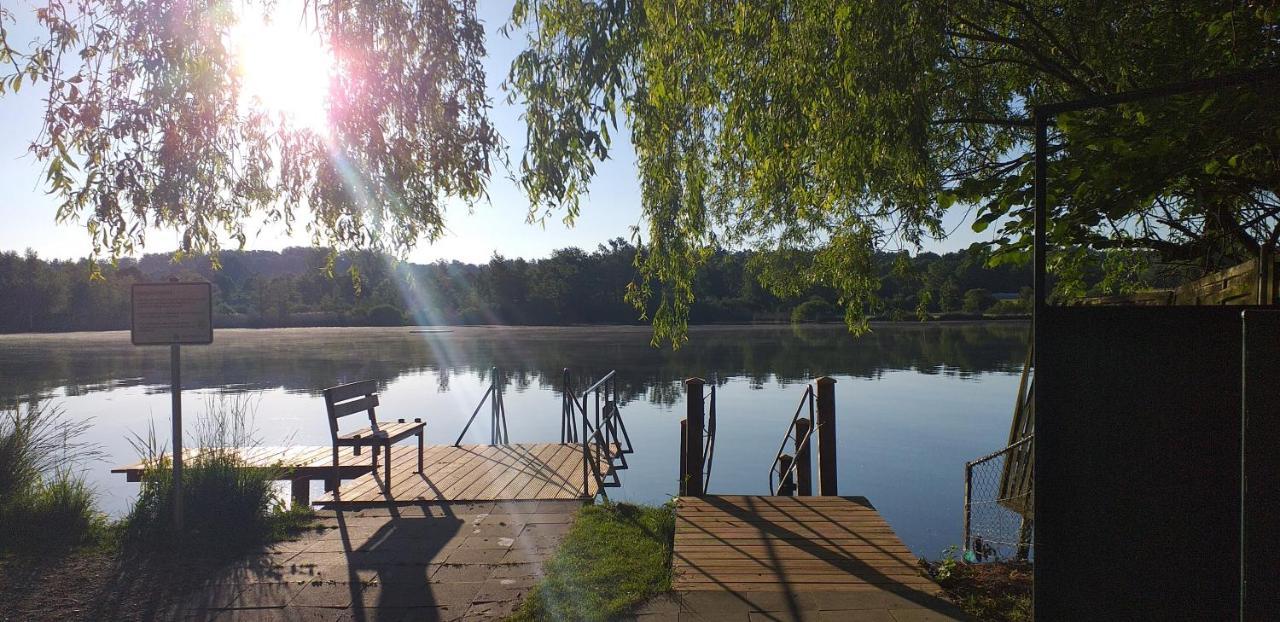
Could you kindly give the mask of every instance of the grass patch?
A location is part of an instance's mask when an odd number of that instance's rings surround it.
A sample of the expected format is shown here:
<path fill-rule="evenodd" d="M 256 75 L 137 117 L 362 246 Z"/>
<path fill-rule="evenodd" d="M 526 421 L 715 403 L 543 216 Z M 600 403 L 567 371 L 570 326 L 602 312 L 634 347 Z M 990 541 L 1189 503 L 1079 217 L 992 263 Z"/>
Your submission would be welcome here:
<path fill-rule="evenodd" d="M 518 621 L 569 620 L 607 620 L 622 614 L 632 606 L 671 589 L 671 559 L 674 534 L 675 510 L 671 504 L 656 507 L 607 503 L 583 506 L 554 557 L 544 565 L 545 576 L 532 590 L 512 619 Z"/>
<path fill-rule="evenodd" d="M 965 613 L 979 620 L 987 620 L 999 622 L 1030 622 L 1033 618 L 1032 601 L 1033 569 L 1031 563 L 1024 561 L 1003 561 L 969 564 L 955 558 L 953 550 L 949 549 L 941 560 L 934 562 L 921 560 L 926 572 Z"/>
<path fill-rule="evenodd" d="M 123 523 L 125 542 L 130 548 L 160 550 L 186 553 L 236 555 L 253 546 L 283 539 L 304 528 L 316 516 L 309 507 L 289 507 L 276 496 L 275 483 L 280 474 L 278 468 L 249 468 L 234 448 L 252 448 L 260 445 L 252 432 L 253 403 L 244 395 L 233 397 L 221 396 L 208 399 L 205 415 L 197 423 L 197 455 L 184 463 L 180 491 L 174 485 L 171 459 L 157 440 L 153 427 L 145 438 L 137 437 L 133 443 L 148 465 L 138 499 Z M 174 497 L 180 494 L 183 511 L 183 527 L 177 531 L 174 519 Z"/>
<path fill-rule="evenodd" d="M 86 462 L 101 458 L 99 447 L 79 441 L 88 428 L 88 422 L 69 422 L 60 407 L 33 402 L 0 411 L 0 526 L 0 554 L 25 556 L 49 554 L 99 542 L 107 535 L 107 519 L 96 507 L 94 493 L 84 480 L 79 468 Z"/>

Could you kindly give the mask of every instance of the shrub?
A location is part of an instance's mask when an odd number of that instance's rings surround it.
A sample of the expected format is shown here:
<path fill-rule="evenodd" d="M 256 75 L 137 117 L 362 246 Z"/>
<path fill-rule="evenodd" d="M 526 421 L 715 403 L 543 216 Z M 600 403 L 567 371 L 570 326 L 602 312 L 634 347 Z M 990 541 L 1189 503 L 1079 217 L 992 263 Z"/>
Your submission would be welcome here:
<path fill-rule="evenodd" d="M 995 299 L 989 290 L 981 288 L 967 290 L 964 295 L 962 310 L 967 313 L 981 313 L 991 306 L 995 303 Z"/>
<path fill-rule="evenodd" d="M 986 313 L 990 314 L 999 315 L 1026 314 L 1030 312 L 1030 307 L 1021 300 L 1011 299 L 997 301 L 997 302 L 987 309 Z"/>
<path fill-rule="evenodd" d="M 404 313 L 399 309 L 390 305 L 379 305 L 369 310 L 368 315 L 368 321 L 371 325 L 378 326 L 400 326 L 404 324 L 405 320 Z"/>
<path fill-rule="evenodd" d="M 820 298 L 814 297 L 801 304 L 794 308 L 791 314 L 791 323 L 798 323 L 827 320 L 835 316 L 835 310 L 829 302 Z"/>
<path fill-rule="evenodd" d="M 144 483 L 138 498 L 125 521 L 125 534 L 130 545 L 172 547 L 176 541 L 180 550 L 235 554 L 247 547 L 280 538 L 287 529 L 312 516 L 309 508 L 290 509 L 275 494 L 275 481 L 279 473 L 273 468 L 248 468 L 234 448 L 260 446 L 251 431 L 253 408 L 249 398 L 220 396 L 209 400 L 203 417 L 198 423 L 198 454 L 184 463 L 180 491 L 183 513 L 183 528 L 176 533 L 173 512 L 175 491 L 171 459 L 157 442 L 153 427 L 146 438 L 135 438 L 135 447 L 149 466 L 143 476 Z"/>
<path fill-rule="evenodd" d="M 0 411 L 0 524 L 5 526 L 0 532 L 0 552 L 35 553 L 76 546 L 92 542 L 100 536 L 106 524 L 105 517 L 96 509 L 94 495 L 77 470 L 80 465 L 100 458 L 103 454 L 98 446 L 79 440 L 90 427 L 87 421 L 69 422 L 60 407 L 33 403 Z"/>

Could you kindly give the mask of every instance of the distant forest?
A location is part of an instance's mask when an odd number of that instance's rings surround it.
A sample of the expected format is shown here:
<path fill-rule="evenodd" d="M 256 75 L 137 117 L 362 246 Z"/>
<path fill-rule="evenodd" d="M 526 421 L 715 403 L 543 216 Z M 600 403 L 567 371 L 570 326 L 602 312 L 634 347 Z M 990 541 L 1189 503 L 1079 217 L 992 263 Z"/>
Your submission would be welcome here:
<path fill-rule="evenodd" d="M 636 309 L 623 300 L 625 289 L 634 276 L 635 246 L 616 238 L 590 252 L 576 248 L 559 249 L 543 260 L 507 259 L 497 255 L 484 265 L 439 261 L 425 265 L 403 262 L 369 252 L 340 253 L 331 275 L 326 272 L 327 249 L 292 247 L 281 251 L 222 251 L 217 271 L 206 257 L 174 263 L 167 253 L 120 261 L 118 267 L 102 266 L 102 279 L 91 281 L 89 261 L 44 260 L 32 253 L 0 252 L 0 332 L 128 329 L 131 284 L 177 277 L 182 280 L 206 279 L 214 285 L 215 324 L 220 327 L 508 324 L 512 325 L 643 324 Z M 1022 314 L 1030 305 L 1030 271 L 1024 267 L 987 267 L 983 257 L 969 250 L 943 254 L 877 254 L 883 308 L 871 310 L 880 319 L 908 320 L 924 314 Z M 696 300 L 689 316 L 692 324 L 840 320 L 840 308 L 833 291 L 818 286 L 790 297 L 775 296 L 758 283 L 751 251 L 719 251 L 700 272 L 695 288 Z"/>

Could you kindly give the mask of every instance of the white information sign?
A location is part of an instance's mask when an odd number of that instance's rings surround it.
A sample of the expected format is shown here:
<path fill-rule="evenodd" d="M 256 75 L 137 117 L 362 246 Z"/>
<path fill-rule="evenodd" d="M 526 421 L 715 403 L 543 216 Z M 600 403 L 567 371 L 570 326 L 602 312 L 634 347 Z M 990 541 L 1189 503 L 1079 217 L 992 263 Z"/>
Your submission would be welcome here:
<path fill-rule="evenodd" d="M 160 345 L 211 344 L 213 339 L 211 283 L 206 282 L 160 282 L 156 283 L 139 283 L 132 286 L 131 338 L 134 345 Z"/>

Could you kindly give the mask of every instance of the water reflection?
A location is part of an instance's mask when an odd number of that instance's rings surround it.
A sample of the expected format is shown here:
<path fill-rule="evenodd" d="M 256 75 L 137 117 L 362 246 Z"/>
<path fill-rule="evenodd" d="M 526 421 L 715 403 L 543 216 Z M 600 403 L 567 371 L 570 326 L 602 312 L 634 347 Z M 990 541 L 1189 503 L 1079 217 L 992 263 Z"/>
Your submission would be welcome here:
<path fill-rule="evenodd" d="M 593 375 L 617 368 L 622 399 L 669 405 L 679 400 L 682 378 L 718 372 L 720 378 L 741 377 L 757 388 L 769 382 L 787 384 L 825 374 L 877 378 L 887 371 L 900 370 L 965 377 L 982 372 L 1012 372 L 1024 357 L 1027 329 L 1024 323 L 974 323 L 958 325 L 885 325 L 858 339 L 850 337 L 841 326 L 692 327 L 689 345 L 676 352 L 651 348 L 646 327 L 507 328 L 503 327 L 466 327 L 443 333 L 413 333 L 411 329 L 357 328 L 218 331 L 214 345 L 184 348 L 183 375 L 184 387 L 244 391 L 275 389 L 313 394 L 336 383 L 368 378 L 387 384 L 402 376 L 434 371 L 439 391 L 448 391 L 451 379 L 459 375 L 487 377 L 489 367 L 500 366 L 516 389 L 559 387 L 564 366 L 573 369 L 577 386 L 589 385 Z M 168 389 L 167 348 L 132 347 L 126 333 L 89 333 L 85 334 L 0 336 L 0 398 L 8 402 L 61 389 L 70 396 L 136 386 L 159 392 Z"/>
<path fill-rule="evenodd" d="M 330 440 L 320 389 L 342 382 L 370 378 L 379 382 L 384 417 L 424 417 L 428 443 L 452 443 L 487 386 L 490 366 L 499 366 L 508 376 L 507 408 L 512 442 L 558 441 L 562 368 L 572 367 L 579 389 L 608 369 L 616 369 L 626 423 L 637 450 L 611 497 L 658 504 L 675 492 L 679 419 L 684 413 L 681 379 L 718 373 L 719 434 L 711 493 L 762 494 L 767 490 L 768 468 L 806 382 L 818 375 L 836 376 L 841 494 L 868 496 L 913 552 L 935 556 L 961 538 L 963 462 L 1003 446 L 1029 330 L 1025 323 L 880 325 L 870 334 L 855 340 L 840 326 L 694 327 L 687 347 L 675 352 L 650 348 L 648 327 L 458 328 L 449 333 L 418 334 L 407 328 L 220 330 L 211 346 L 183 348 L 183 376 L 189 421 L 198 421 L 204 400 L 217 393 L 253 393 L 259 416 L 256 423 L 264 444 L 324 445 Z M 138 486 L 108 473 L 108 467 L 137 458 L 127 438 L 149 427 L 168 430 L 168 349 L 132 347 L 127 333 L 0 336 L 0 400 L 53 399 L 74 419 L 94 421 L 89 440 L 101 444 L 109 458 L 88 473 L 105 510 L 118 517 L 126 512 Z M 464 442 L 487 442 L 489 430 L 480 422 Z"/>

